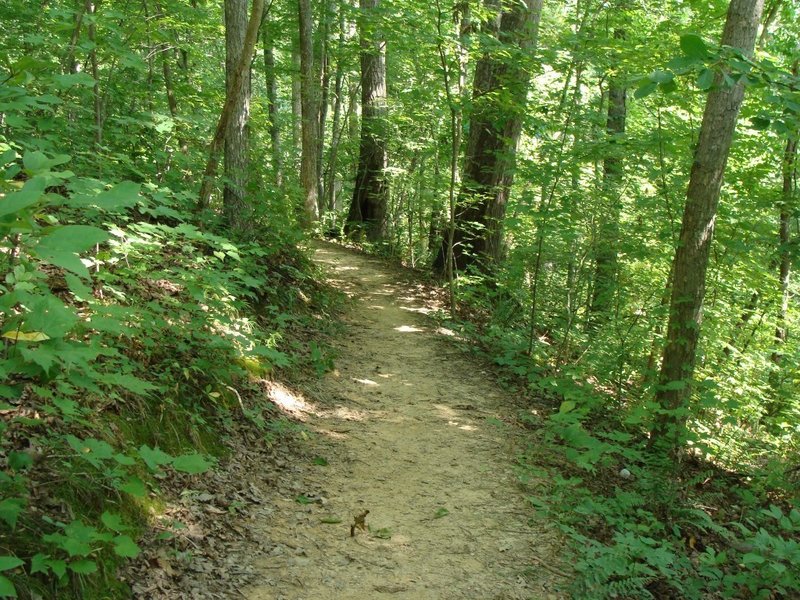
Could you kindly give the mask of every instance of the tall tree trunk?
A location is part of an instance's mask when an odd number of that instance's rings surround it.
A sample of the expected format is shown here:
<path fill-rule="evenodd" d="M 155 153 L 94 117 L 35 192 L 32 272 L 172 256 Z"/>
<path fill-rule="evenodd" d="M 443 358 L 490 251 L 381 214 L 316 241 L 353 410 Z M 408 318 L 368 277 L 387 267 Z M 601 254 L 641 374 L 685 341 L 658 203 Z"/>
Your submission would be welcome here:
<path fill-rule="evenodd" d="M 789 292 L 791 261 L 790 234 L 790 222 L 794 206 L 794 197 L 796 185 L 796 175 L 798 140 L 790 138 L 786 144 L 782 166 L 782 200 L 780 206 L 779 231 L 779 281 L 781 293 L 781 301 L 776 321 L 775 340 L 776 347 L 771 356 L 772 362 L 776 365 L 781 365 L 782 355 L 780 349 L 785 343 L 787 339 L 786 319 L 789 306 Z"/>
<path fill-rule="evenodd" d="M 625 132 L 626 118 L 626 91 L 619 73 L 615 73 L 610 79 L 608 91 L 608 100 L 606 130 L 608 141 L 608 146 L 603 165 L 603 181 L 602 192 L 604 209 L 601 218 L 595 258 L 595 273 L 591 309 L 593 325 L 597 325 L 602 319 L 610 314 L 617 282 L 618 259 L 617 250 L 619 239 L 619 222 L 621 210 L 620 183 L 623 173 L 621 142 Z M 621 29 L 615 29 L 614 39 L 624 39 L 626 33 Z"/>
<path fill-rule="evenodd" d="M 100 91 L 99 72 L 99 67 L 97 53 L 96 26 L 97 11 L 101 0 L 87 2 L 87 13 L 90 15 L 90 19 L 87 30 L 89 41 L 93 44 L 90 53 L 91 74 L 94 80 L 93 91 L 94 126 L 95 126 L 94 136 L 95 150 L 99 151 L 103 141 L 103 120 L 102 99 Z M 98 165 L 102 162 L 98 160 Z"/>
<path fill-rule="evenodd" d="M 329 43 L 331 14 L 333 10 L 333 0 L 326 0 L 323 4 L 320 26 L 320 45 L 319 49 L 320 87 L 318 134 L 316 155 L 318 179 L 318 210 L 321 215 L 326 209 L 325 196 L 325 179 L 323 175 L 323 160 L 330 88 L 330 52 Z"/>
<path fill-rule="evenodd" d="M 75 14 L 74 21 L 74 25 L 70 40 L 66 57 L 64 61 L 64 72 L 72 74 L 77 72 L 78 63 L 75 59 L 75 50 L 79 39 L 85 13 L 89 10 L 92 5 L 91 0 L 84 1 L 79 0 L 79 6 Z"/>
<path fill-rule="evenodd" d="M 304 217 L 308 224 L 315 222 L 319 217 L 318 195 L 319 191 L 319 176 L 317 166 L 317 143 L 319 132 L 319 111 L 317 97 L 317 83 L 315 76 L 313 50 L 313 15 L 310 0 L 298 0 L 301 70 L 302 148 L 300 174 L 304 197 Z"/>
<path fill-rule="evenodd" d="M 473 106 L 467 143 L 462 187 L 459 195 L 453 244 L 455 267 L 462 270 L 469 265 L 478 265 L 485 269 L 500 259 L 503 249 L 503 224 L 508 196 L 513 181 L 516 149 L 525 110 L 529 81 L 529 72 L 524 63 L 524 58 L 535 46 L 543 0 L 525 0 L 503 5 L 498 28 L 491 20 L 486 27 L 506 48 L 499 52 L 493 48 L 486 51 L 477 63 L 472 94 Z M 436 271 L 445 272 L 447 248 L 442 248 L 434 264 Z M 507 48 L 516 49 L 511 58 L 507 56 Z"/>
<path fill-rule="evenodd" d="M 269 26 L 269 18 L 265 17 L 262 28 L 264 55 L 265 78 L 268 104 L 269 128 L 272 157 L 272 165 L 276 184 L 279 188 L 283 186 L 283 165 L 280 142 L 280 124 L 277 104 L 278 98 L 278 84 L 275 67 L 275 59 L 273 39 L 273 34 Z"/>
<path fill-rule="evenodd" d="M 249 152 L 249 133 L 248 124 L 250 109 L 251 83 L 251 71 L 249 65 L 241 74 L 236 71 L 243 57 L 248 21 L 248 0 L 225 0 L 226 64 L 226 93 L 234 96 L 232 112 L 225 132 L 224 151 L 224 169 L 225 181 L 223 193 L 223 208 L 226 221 L 235 230 L 245 230 L 249 223 L 246 196 L 248 180 Z M 241 78 L 236 89 L 232 87 L 237 77 Z"/>
<path fill-rule="evenodd" d="M 242 46 L 238 53 L 238 61 L 231 70 L 231 62 L 226 60 L 226 97 L 209 150 L 209 155 L 200 189 L 197 208 L 201 210 L 208 208 L 221 152 L 224 146 L 226 154 L 228 150 L 228 135 L 232 128 L 241 128 L 242 134 L 246 134 L 247 106 L 243 110 L 242 103 L 249 100 L 250 80 L 250 65 L 258 38 L 258 32 L 264 9 L 264 0 L 253 0 L 252 10 L 249 22 L 246 22 L 246 30 Z M 229 205 L 226 197 L 224 209 L 230 225 L 235 228 L 245 230 L 249 224 L 246 212 L 246 205 Z M 226 19 L 229 2 L 242 2 L 246 10 L 246 0 L 226 0 Z M 232 23 L 226 20 L 226 28 Z M 228 160 L 226 155 L 226 174 L 228 165 Z M 243 95 L 246 88 L 248 95 Z M 238 130 L 232 133 L 238 134 Z M 242 212 L 236 211 L 242 208 Z"/>
<path fill-rule="evenodd" d="M 345 28 L 344 13 L 340 8 L 339 15 L 339 26 L 337 59 L 334 88 L 334 108 L 332 122 L 332 134 L 324 186 L 327 210 L 331 212 L 335 211 L 335 197 L 336 169 L 338 150 L 341 137 L 340 125 L 342 108 L 344 75 L 343 62 L 341 55 L 345 41 Z"/>
<path fill-rule="evenodd" d="M 178 115 L 178 105 L 174 87 L 171 63 L 170 60 L 170 46 L 166 43 L 160 43 L 158 50 L 160 55 L 162 66 L 162 73 L 169 112 L 175 122 Z M 177 143 L 181 152 L 188 152 L 188 147 L 185 139 L 181 134 L 181 126 L 176 122 L 175 126 L 178 131 L 177 138 Z M 164 20 L 165 14 L 161 2 L 157 0 L 154 3 L 156 11 L 155 17 L 158 23 Z"/>
<path fill-rule="evenodd" d="M 299 45 L 293 45 L 291 58 L 292 60 L 292 84 L 291 88 L 292 114 L 292 136 L 294 163 L 296 165 L 296 158 L 301 154 L 302 120 L 302 100 L 301 67 L 301 59 Z"/>
<path fill-rule="evenodd" d="M 387 226 L 386 219 L 389 191 L 385 172 L 388 165 L 386 118 L 387 113 L 386 92 L 386 46 L 384 41 L 375 38 L 364 20 L 374 18 L 381 0 L 360 0 L 361 13 L 359 24 L 360 45 L 362 118 L 359 159 L 353 196 L 348 216 L 347 233 L 352 234 L 362 229 L 368 240 L 377 241 L 385 239 Z"/>
<path fill-rule="evenodd" d="M 662 410 L 651 431 L 651 445 L 665 439 L 673 448 L 679 444 L 687 420 L 686 411 L 690 395 L 700 330 L 707 268 L 721 186 L 738 114 L 744 95 L 744 85 L 740 82 L 730 87 L 723 84 L 723 73 L 717 73 L 714 86 L 708 96 L 691 171 L 681 231 L 673 267 L 673 280 L 667 336 L 656 399 Z M 731 0 L 721 41 L 722 45 L 739 49 L 747 56 L 752 55 L 764 0 Z"/>

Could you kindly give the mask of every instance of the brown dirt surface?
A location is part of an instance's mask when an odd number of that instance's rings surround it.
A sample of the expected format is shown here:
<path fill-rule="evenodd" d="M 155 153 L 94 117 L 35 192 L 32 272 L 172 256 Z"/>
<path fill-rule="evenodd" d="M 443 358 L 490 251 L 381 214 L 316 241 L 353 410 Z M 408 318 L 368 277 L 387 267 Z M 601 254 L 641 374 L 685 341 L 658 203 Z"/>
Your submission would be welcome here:
<path fill-rule="evenodd" d="M 380 261 L 330 243 L 317 243 L 314 259 L 327 270 L 330 283 L 353 299 L 344 320 L 344 332 L 333 340 L 335 368 L 301 392 L 274 383 L 268 390 L 273 401 L 311 430 L 302 455 L 285 467 L 277 484 L 253 472 L 251 484 L 269 494 L 249 518 L 252 538 L 260 540 L 260 551 L 243 549 L 253 584 L 237 591 L 248 600 L 382 599 L 412 600 L 441 599 L 565 599 L 566 578 L 560 538 L 549 523 L 536 520 L 514 473 L 514 454 L 523 444 L 520 431 L 513 425 L 514 398 L 499 386 L 490 369 L 455 345 L 449 332 L 427 315 L 433 308 L 421 289 Z M 356 517 L 368 510 L 364 528 L 350 532 Z"/>

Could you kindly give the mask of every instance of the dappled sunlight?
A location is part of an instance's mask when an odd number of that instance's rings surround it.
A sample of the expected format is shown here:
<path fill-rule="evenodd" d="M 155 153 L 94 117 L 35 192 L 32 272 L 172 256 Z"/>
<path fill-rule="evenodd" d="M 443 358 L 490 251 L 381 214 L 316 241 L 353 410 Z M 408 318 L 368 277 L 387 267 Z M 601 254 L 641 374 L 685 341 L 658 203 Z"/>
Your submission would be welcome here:
<path fill-rule="evenodd" d="M 427 330 L 407 325 L 402 325 L 393 329 L 396 331 L 404 333 L 413 333 L 424 332 Z"/>
<path fill-rule="evenodd" d="M 313 406 L 299 393 L 292 390 L 277 382 L 267 382 L 267 396 L 282 412 L 302 421 L 306 421 L 309 414 L 316 414 Z"/>
<path fill-rule="evenodd" d="M 460 414 L 450 406 L 439 404 L 432 405 L 438 412 L 440 417 L 447 422 L 449 426 L 462 430 L 462 431 L 473 432 L 479 431 L 478 427 L 471 424 L 465 423 Z"/>
<path fill-rule="evenodd" d="M 380 385 L 376 382 L 372 380 L 364 378 L 353 378 L 353 381 L 369 386 L 377 386 Z"/>
<path fill-rule="evenodd" d="M 345 406 L 339 405 L 329 413 L 332 417 L 343 420 L 350 421 L 365 421 L 367 416 L 365 412 L 353 409 Z"/>
<path fill-rule="evenodd" d="M 384 306 L 378 305 L 372 305 L 368 306 L 369 309 L 382 310 L 386 309 L 385 308 Z"/>
<path fill-rule="evenodd" d="M 428 315 L 434 312 L 434 309 L 425 307 L 401 306 L 400 305 L 399 309 L 409 312 L 414 312 L 419 314 Z"/>

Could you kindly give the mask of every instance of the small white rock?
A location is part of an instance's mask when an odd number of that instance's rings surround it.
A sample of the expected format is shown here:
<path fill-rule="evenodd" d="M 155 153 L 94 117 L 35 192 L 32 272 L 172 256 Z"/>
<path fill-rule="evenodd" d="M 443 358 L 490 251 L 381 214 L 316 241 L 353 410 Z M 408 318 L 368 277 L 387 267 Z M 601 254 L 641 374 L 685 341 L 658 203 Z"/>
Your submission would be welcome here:
<path fill-rule="evenodd" d="M 619 472 L 619 476 L 623 478 L 624 479 L 630 479 L 632 475 L 630 471 L 626 468 L 622 468 Z"/>

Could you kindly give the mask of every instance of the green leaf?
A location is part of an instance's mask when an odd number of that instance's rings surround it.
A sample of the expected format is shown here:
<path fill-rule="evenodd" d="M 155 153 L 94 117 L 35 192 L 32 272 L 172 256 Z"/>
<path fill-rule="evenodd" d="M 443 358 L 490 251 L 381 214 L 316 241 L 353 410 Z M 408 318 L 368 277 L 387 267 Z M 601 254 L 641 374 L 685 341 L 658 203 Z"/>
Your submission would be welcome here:
<path fill-rule="evenodd" d="M 22 498 L 6 498 L 0 502 L 0 517 L 12 530 L 15 529 L 20 513 L 22 512 L 25 505 L 25 500 Z"/>
<path fill-rule="evenodd" d="M 64 560 L 51 559 L 47 561 L 47 564 L 52 570 L 59 578 L 63 578 L 66 574 L 67 566 Z"/>
<path fill-rule="evenodd" d="M 111 379 L 113 384 L 121 387 L 133 393 L 140 395 L 144 395 L 151 391 L 152 391 L 158 388 L 151 383 L 132 375 L 128 374 L 116 373 Z"/>
<path fill-rule="evenodd" d="M 78 300 L 83 301 L 91 300 L 93 296 L 93 292 L 91 288 L 85 285 L 81 279 L 72 273 L 66 273 L 65 278 L 69 289 Z"/>
<path fill-rule="evenodd" d="M 374 538 L 387 540 L 392 538 L 392 531 L 388 528 L 381 528 L 373 531 L 370 527 L 370 532 Z"/>
<path fill-rule="evenodd" d="M 559 408 L 559 413 L 567 413 L 573 410 L 577 405 L 575 401 L 567 400 L 562 402 Z"/>
<path fill-rule="evenodd" d="M 0 597 L 9 597 L 18 598 L 17 593 L 15 588 L 12 582 L 4 576 L 0 576 Z"/>
<path fill-rule="evenodd" d="M 18 567 L 24 564 L 24 561 L 16 557 L 10 556 L 0 556 L 0 571 L 5 571 L 13 569 Z"/>
<path fill-rule="evenodd" d="M 763 564 L 767 559 L 759 554 L 753 553 L 748 553 L 743 555 L 742 559 L 742 563 L 747 566 L 753 564 Z"/>
<path fill-rule="evenodd" d="M 340 517 L 334 516 L 325 516 L 320 519 L 321 524 L 339 524 L 343 522 L 343 521 Z"/>
<path fill-rule="evenodd" d="M 769 128 L 771 122 L 770 118 L 758 116 L 751 118 L 751 126 L 756 130 L 765 130 Z"/>
<path fill-rule="evenodd" d="M 77 275 L 88 278 L 89 274 L 88 270 L 76 255 L 108 239 L 110 235 L 105 231 L 95 227 L 83 225 L 67 225 L 53 228 L 46 232 L 34 248 L 34 252 L 40 259 L 73 272 Z"/>
<path fill-rule="evenodd" d="M 30 174 L 38 174 L 49 169 L 50 163 L 45 154 L 39 151 L 25 153 L 23 160 L 23 165 L 26 171 Z"/>
<path fill-rule="evenodd" d="M 649 76 L 650 80 L 660 84 L 668 83 L 674 80 L 674 74 L 670 72 L 658 70 L 659 71 L 655 71 Z"/>
<path fill-rule="evenodd" d="M 46 187 L 46 182 L 45 178 L 37 176 L 27 181 L 22 188 L 18 191 L 11 193 L 0 199 L 0 217 L 15 213 L 36 203 L 42 198 Z"/>
<path fill-rule="evenodd" d="M 67 306 L 55 295 L 49 294 L 36 298 L 27 304 L 29 312 L 25 324 L 25 329 L 43 333 L 50 338 L 61 338 L 71 331 L 79 319 L 74 309 Z"/>
<path fill-rule="evenodd" d="M 135 558 L 141 551 L 137 544 L 133 540 L 133 539 L 126 535 L 121 535 L 114 538 L 114 552 L 119 556 L 127 558 Z"/>
<path fill-rule="evenodd" d="M 46 573 L 49 571 L 49 567 L 47 559 L 49 559 L 49 555 L 38 553 L 32 557 L 31 561 L 30 574 L 32 575 L 38 573 Z"/>
<path fill-rule="evenodd" d="M 83 195 L 77 195 L 72 198 L 69 203 L 72 206 L 96 206 L 104 210 L 110 211 L 133 206 L 140 200 L 140 193 L 141 185 L 128 181 L 124 181 L 114 186 L 110 189 L 93 196 Z"/>
<path fill-rule="evenodd" d="M 26 469 L 33 465 L 33 457 L 29 454 L 25 452 L 12 451 L 8 454 L 7 463 L 10 468 L 15 471 Z"/>
<path fill-rule="evenodd" d="M 634 96 L 637 100 L 645 97 L 649 95 L 655 91 L 658 87 L 658 83 L 653 81 L 647 80 L 635 91 Z"/>
<path fill-rule="evenodd" d="M 57 88 L 63 89 L 67 89 L 73 86 L 93 87 L 96 81 L 87 73 L 72 73 L 70 74 L 64 74 L 54 75 L 52 78 Z"/>
<path fill-rule="evenodd" d="M 146 445 L 142 445 L 138 451 L 139 455 L 144 461 L 151 471 L 159 471 L 160 466 L 168 464 L 174 460 L 172 456 L 162 451 L 157 447 L 153 449 Z"/>
<path fill-rule="evenodd" d="M 450 514 L 448 509 L 443 507 L 439 507 L 434 514 L 433 519 L 437 519 L 442 518 Z"/>
<path fill-rule="evenodd" d="M 703 69 L 698 77 L 696 84 L 699 89 L 703 90 L 707 90 L 711 88 L 714 82 L 714 71 L 706 68 L 707 69 Z"/>
<path fill-rule="evenodd" d="M 114 513 L 106 512 L 101 515 L 101 520 L 105 526 L 115 532 L 120 533 L 129 529 L 129 527 L 124 524 L 120 516 Z"/>
<path fill-rule="evenodd" d="M 689 34 L 685 34 L 680 37 L 680 47 L 686 57 L 698 59 L 704 59 L 710 56 L 706 42 L 698 34 Z"/>
<path fill-rule="evenodd" d="M 71 570 L 77 574 L 87 575 L 95 573 L 98 569 L 94 560 L 84 559 L 73 562 L 68 565 L 70 570 Z"/>
<path fill-rule="evenodd" d="M 314 465 L 323 466 L 328 466 L 329 462 L 323 457 L 316 457 L 312 460 Z"/>
<path fill-rule="evenodd" d="M 137 463 L 132 457 L 119 453 L 114 455 L 114 460 L 119 464 L 125 466 L 131 466 Z"/>
<path fill-rule="evenodd" d="M 211 464 L 200 454 L 186 454 L 188 455 L 177 456 L 172 462 L 173 468 L 178 471 L 193 474 L 197 474 L 202 473 L 211 468 Z"/>
<path fill-rule="evenodd" d="M 136 498 L 143 498 L 147 496 L 147 489 L 143 481 L 137 477 L 131 476 L 122 484 L 117 486 L 119 490 L 127 493 Z"/>

